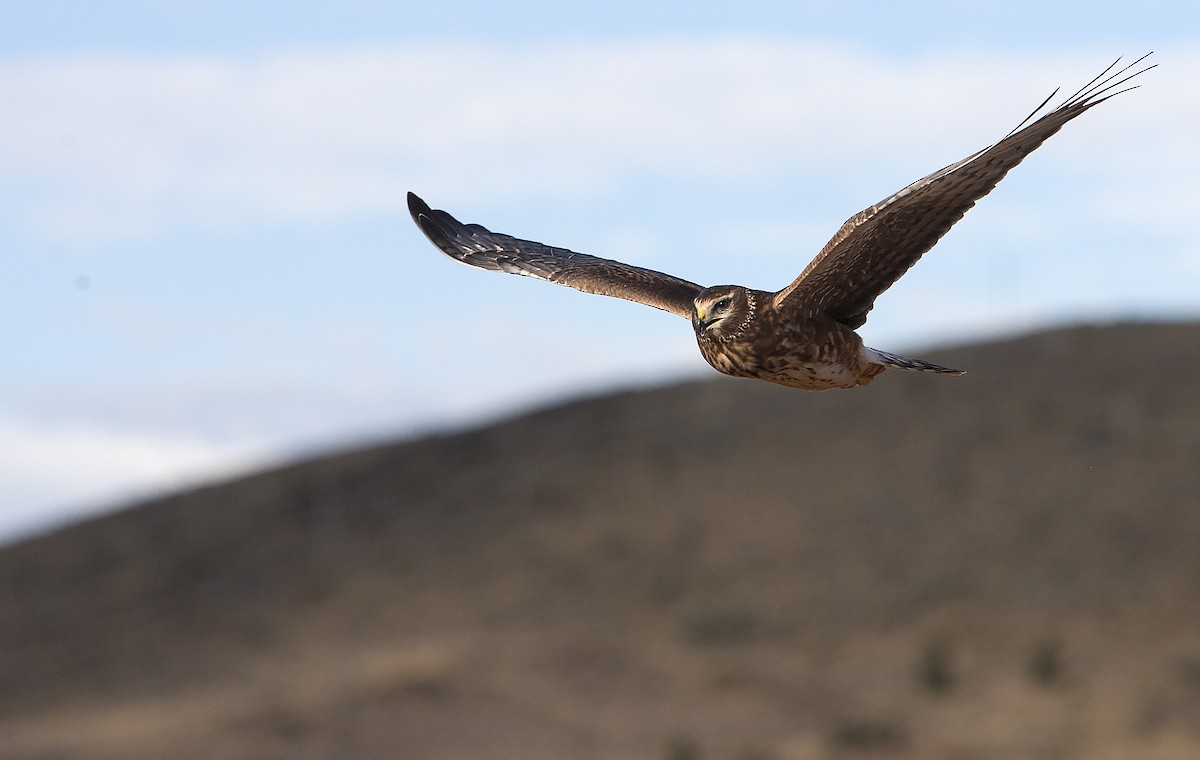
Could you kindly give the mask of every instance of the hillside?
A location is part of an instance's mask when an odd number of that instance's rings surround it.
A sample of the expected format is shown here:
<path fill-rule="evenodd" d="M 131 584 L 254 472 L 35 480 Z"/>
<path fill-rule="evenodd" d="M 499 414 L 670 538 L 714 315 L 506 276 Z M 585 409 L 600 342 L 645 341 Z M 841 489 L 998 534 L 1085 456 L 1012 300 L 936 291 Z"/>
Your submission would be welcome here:
<path fill-rule="evenodd" d="M 889 372 L 866 390 L 810 394 L 753 382 L 721 379 L 579 401 L 473 431 L 353 451 L 165 498 L 0 550 L 0 758 L 643 758 L 765 760 L 848 758 L 1200 758 L 1200 325 L 1135 324 L 1063 330 L 920 356 L 969 371 L 962 379 Z"/>

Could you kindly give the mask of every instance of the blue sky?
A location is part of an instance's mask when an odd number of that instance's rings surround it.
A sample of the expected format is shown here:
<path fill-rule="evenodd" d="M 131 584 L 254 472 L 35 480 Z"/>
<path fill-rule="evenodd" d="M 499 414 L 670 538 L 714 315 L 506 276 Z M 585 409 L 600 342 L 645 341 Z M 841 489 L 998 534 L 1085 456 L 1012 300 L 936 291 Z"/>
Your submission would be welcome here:
<path fill-rule="evenodd" d="M 505 232 L 664 270 L 708 285 L 731 281 L 772 290 L 790 281 L 845 218 L 903 185 L 1000 137 L 1056 86 L 1080 86 L 1117 56 L 1154 51 L 1159 68 L 1143 77 L 1143 87 L 1090 112 L 1029 158 L 879 303 L 863 333 L 873 346 L 900 350 L 1082 320 L 1200 316 L 1200 247 L 1189 233 L 1200 176 L 1199 13 L 1181 4 L 1077 4 L 931 2 L 871 7 L 829 3 L 651 4 L 475 3 L 445 3 L 41 3 L 11 9 L 0 31 L 0 194 L 11 212 L 0 217 L 0 246 L 10 273 L 0 284 L 0 536 L 69 518 L 140 496 L 343 444 L 468 424 L 578 394 L 708 374 L 685 321 L 644 307 L 461 267 L 430 248 L 408 219 L 402 196 L 409 189 L 462 218 Z"/>

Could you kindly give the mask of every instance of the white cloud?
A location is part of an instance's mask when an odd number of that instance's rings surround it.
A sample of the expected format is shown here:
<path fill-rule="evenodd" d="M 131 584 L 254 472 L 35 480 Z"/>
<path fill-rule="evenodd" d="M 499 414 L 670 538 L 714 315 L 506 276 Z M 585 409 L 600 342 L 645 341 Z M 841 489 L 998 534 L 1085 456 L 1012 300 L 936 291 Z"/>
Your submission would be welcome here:
<path fill-rule="evenodd" d="M 0 419 L 0 459 L 6 464 L 0 484 L 7 506 L 0 510 L 0 542 L 16 534 L 74 518 L 80 518 L 113 505 L 211 479 L 252 470 L 270 459 L 263 449 L 245 444 L 215 444 L 188 437 L 160 436 L 88 426 L 52 426 L 24 424 L 10 419 Z"/>
<path fill-rule="evenodd" d="M 865 53 L 777 39 L 716 38 L 550 45 L 525 48 L 431 45 L 369 51 L 301 51 L 244 58 L 103 55 L 0 63 L 0 98 L 7 114 L 0 124 L 0 166 L 9 177 L 8 193 L 24 203 L 26 215 L 48 239 L 82 244 L 151 237 L 177 227 L 227 228 L 271 220 L 328 220 L 400 207 L 405 189 L 420 188 L 439 198 L 589 193 L 646 175 L 743 179 L 801 168 L 822 174 L 900 171 L 950 162 L 998 137 L 1057 83 L 1081 84 L 1106 62 L 1098 53 L 1028 57 L 939 55 L 899 61 Z M 1128 162 L 1164 143 L 1191 145 L 1200 98 L 1188 85 L 1184 69 L 1197 61 L 1181 56 L 1146 80 L 1151 85 L 1108 130 L 1075 137 L 1069 153 L 1094 161 L 1099 140 L 1112 140 L 1116 125 L 1131 135 L 1154 127 L 1155 139 L 1122 146 Z M 1153 102 L 1170 108 L 1167 123 L 1137 118 Z M 1171 93 L 1151 102 L 1147 91 Z M 18 193 L 32 183 L 41 193 Z"/>

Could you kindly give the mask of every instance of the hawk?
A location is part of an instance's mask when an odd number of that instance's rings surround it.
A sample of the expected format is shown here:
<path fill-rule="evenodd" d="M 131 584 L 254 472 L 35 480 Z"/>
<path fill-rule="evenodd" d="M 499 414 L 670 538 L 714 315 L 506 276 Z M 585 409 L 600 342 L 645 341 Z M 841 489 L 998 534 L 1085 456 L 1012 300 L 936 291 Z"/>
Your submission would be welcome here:
<path fill-rule="evenodd" d="M 865 386 L 888 367 L 961 376 L 964 372 L 866 347 L 855 330 L 864 324 L 876 298 L 899 278 L 1014 167 L 1064 125 L 1105 100 L 1133 88 L 1117 89 L 1154 65 L 1128 73 L 1148 56 L 1117 70 L 1120 59 L 1055 108 L 1043 113 L 1057 90 L 1002 140 L 913 183 L 848 219 L 795 280 L 782 290 L 770 292 L 734 285 L 705 287 L 668 274 L 493 232 L 478 224 L 463 224 L 445 211 L 432 209 L 412 192 L 407 201 L 413 220 L 436 247 L 454 259 L 475 267 L 539 278 L 587 292 L 632 300 L 690 319 L 702 356 L 718 371 L 733 376 L 755 378 L 800 389 L 819 390 Z"/>

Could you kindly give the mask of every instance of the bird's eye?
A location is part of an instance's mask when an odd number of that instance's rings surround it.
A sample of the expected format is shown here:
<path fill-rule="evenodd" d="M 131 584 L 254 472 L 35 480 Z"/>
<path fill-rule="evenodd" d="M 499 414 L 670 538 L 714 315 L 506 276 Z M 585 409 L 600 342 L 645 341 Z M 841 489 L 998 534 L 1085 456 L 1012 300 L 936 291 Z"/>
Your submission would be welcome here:
<path fill-rule="evenodd" d="M 732 297 L 724 297 L 716 302 L 714 305 L 714 310 L 719 311 L 723 311 L 727 309 L 731 306 L 732 301 Z"/>

